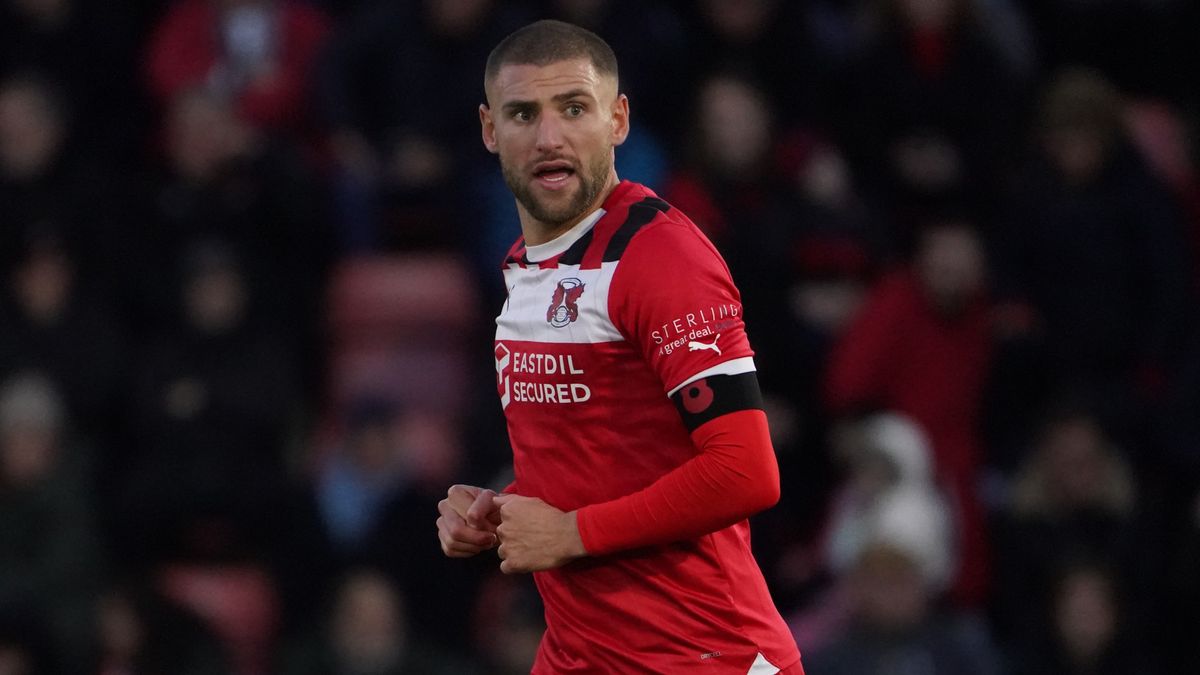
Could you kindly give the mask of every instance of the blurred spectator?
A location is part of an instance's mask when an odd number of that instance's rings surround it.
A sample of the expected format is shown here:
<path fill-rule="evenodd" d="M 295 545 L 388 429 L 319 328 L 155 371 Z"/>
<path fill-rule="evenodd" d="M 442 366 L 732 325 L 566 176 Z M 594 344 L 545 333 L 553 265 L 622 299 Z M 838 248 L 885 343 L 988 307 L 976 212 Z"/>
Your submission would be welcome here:
<path fill-rule="evenodd" d="M 687 146 L 692 154 L 688 162 L 668 184 L 666 191 L 678 202 L 692 204 L 698 209 L 696 219 L 705 232 L 717 242 L 725 242 L 761 227 L 754 221 L 767 201 L 765 191 L 771 189 L 773 151 L 776 129 L 773 110 L 762 87 L 748 76 L 739 72 L 718 72 L 705 79 L 697 91 L 694 123 Z M 749 214 L 742 213 L 737 207 L 753 209 Z"/>
<path fill-rule="evenodd" d="M 914 221 L 947 204 L 964 203 L 974 208 L 991 207 L 1015 132 L 1016 84 L 1012 65 L 987 36 L 989 25 L 982 22 L 973 0 L 886 0 L 876 3 L 871 34 L 854 63 L 845 116 L 840 125 L 853 161 L 872 193 L 877 193 L 896 210 L 899 223 L 907 228 L 895 237 L 902 245 L 908 243 Z"/>
<path fill-rule="evenodd" d="M 923 578 L 930 589 L 936 591 L 945 587 L 953 571 L 955 556 L 948 507 L 935 485 L 929 444 L 923 432 L 910 420 L 897 414 L 883 413 L 866 419 L 852 433 L 861 435 L 860 439 L 850 441 L 842 447 L 842 459 L 851 466 L 846 484 L 837 496 L 824 545 L 824 558 L 831 571 L 838 575 L 847 573 L 869 539 L 882 531 L 895 530 L 905 525 L 896 515 L 904 505 L 926 515 L 913 534 L 928 538 L 920 547 L 918 560 Z"/>
<path fill-rule="evenodd" d="M 1041 639 L 1031 643 L 1027 657 L 1018 661 L 1014 672 L 1018 675 L 1062 674 L 1067 675 L 1147 675 L 1159 672 L 1156 655 L 1129 635 L 1121 603 L 1119 578 L 1100 566 L 1083 563 L 1070 566 L 1061 575 L 1057 582 L 1048 608 L 1051 615 L 1050 630 L 1040 633 Z"/>
<path fill-rule="evenodd" d="M 957 554 L 950 508 L 934 482 L 929 444 L 923 432 L 911 420 L 893 413 L 881 413 L 836 430 L 834 445 L 840 461 L 846 468 L 846 477 L 834 496 L 822 535 L 813 552 L 795 550 L 788 561 L 793 568 L 781 570 L 781 575 L 821 574 L 832 578 L 832 585 L 790 621 L 799 643 L 811 650 L 819 650 L 845 629 L 852 603 L 849 582 L 856 578 L 850 573 L 867 547 L 883 539 L 896 540 L 908 545 L 930 599 L 937 599 L 947 586 L 955 569 Z"/>
<path fill-rule="evenodd" d="M 0 298 L 0 376 L 32 368 L 37 369 L 52 377 L 61 390 L 79 430 L 104 437 L 113 430 L 114 397 L 121 383 L 123 335 L 114 315 L 106 309 L 103 298 L 89 297 L 89 290 L 78 277 L 78 265 L 75 252 L 68 249 L 61 233 L 47 230 L 28 232 Z"/>
<path fill-rule="evenodd" d="M 396 417 L 390 430 L 391 458 L 403 486 L 382 507 L 368 541 L 367 555 L 372 562 L 391 577 L 410 602 L 410 621 L 414 635 L 424 642 L 451 651 L 461 648 L 462 637 L 469 630 L 471 618 L 463 609 L 475 605 L 482 576 L 497 567 L 497 559 L 490 555 L 480 556 L 463 566 L 447 566 L 436 536 L 429 536 L 430 513 L 436 519 L 438 501 L 445 497 L 445 488 L 464 470 L 465 452 L 455 420 L 440 411 L 411 407 Z M 436 586 L 427 582 L 432 577 L 440 580 Z"/>
<path fill-rule="evenodd" d="M 356 569 L 347 574 L 339 585 L 321 634 L 309 643 L 295 646 L 285 658 L 282 672 L 286 675 L 404 675 L 410 673 L 429 675 L 471 674 L 478 671 L 460 656 L 438 652 L 427 642 L 416 639 L 410 634 L 404 597 L 385 576 L 367 569 Z"/>
<path fill-rule="evenodd" d="M 493 161 L 480 146 L 477 109 L 482 100 L 482 68 L 492 47 L 529 17 L 524 4 L 474 0 L 423 0 L 419 2 L 375 2 L 367 4 L 339 28 L 322 60 L 317 82 L 322 112 L 332 131 L 331 143 L 336 165 L 335 185 L 340 244 L 350 250 L 445 248 L 460 246 L 464 240 L 462 186 Z"/>
<path fill-rule="evenodd" d="M 315 341 L 316 305 L 329 254 L 319 192 L 292 146 L 276 137 L 259 134 L 235 116 L 227 101 L 206 91 L 191 90 L 180 94 L 171 104 L 163 170 L 155 175 L 145 200 L 151 208 L 149 225 L 138 221 L 127 234 L 130 257 L 140 264 L 126 273 L 142 301 L 143 320 L 152 327 L 161 325 L 175 303 L 172 284 L 187 244 L 197 238 L 222 238 L 234 243 L 248 255 L 245 272 L 262 294 L 253 319 L 268 318 L 299 327 L 297 338 Z"/>
<path fill-rule="evenodd" d="M 114 163 L 129 164 L 134 160 L 142 110 L 136 79 L 126 75 L 134 69 L 136 40 L 127 7 L 81 0 L 4 0 L 0 5 L 0 72 L 38 71 L 62 86 L 65 103 L 70 108 L 87 112 L 88 117 L 104 122 L 85 126 L 79 130 L 89 148 L 104 152 Z"/>
<path fill-rule="evenodd" d="M 127 510 L 120 522 L 133 530 L 130 555 L 152 553 L 143 547 L 169 546 L 166 552 L 178 554 L 180 545 L 186 552 L 213 556 L 213 550 L 252 544 L 270 521 L 269 508 L 280 495 L 284 474 L 284 446 L 296 405 L 294 373 L 286 344 L 275 333 L 248 322 L 249 308 L 258 298 L 246 279 L 243 264 L 232 249 L 217 243 L 198 242 L 188 251 L 178 303 L 180 319 L 176 329 L 159 333 L 148 347 L 139 366 L 129 404 L 135 447 L 127 489 Z M 215 536 L 206 524 L 214 517 L 222 525 Z"/>
<path fill-rule="evenodd" d="M 691 14 L 693 21 L 689 31 L 693 41 L 691 74 L 700 76 L 688 82 L 692 92 L 704 87 L 705 74 L 720 70 L 735 70 L 755 74 L 763 79 L 762 93 L 769 99 L 769 105 L 778 111 L 785 125 L 811 121 L 819 110 L 818 103 L 823 100 L 821 58 L 814 53 L 805 28 L 805 3 L 784 2 L 779 0 L 745 0 L 737 3 L 720 0 L 704 0 L 696 4 Z"/>
<path fill-rule="evenodd" d="M 474 612 L 473 640 L 481 652 L 486 672 L 495 675 L 525 675 L 532 667 L 545 629 L 544 608 L 531 577 L 503 575 L 493 571 L 480 590 Z"/>
<path fill-rule="evenodd" d="M 1052 604 L 1057 573 L 1077 560 L 1104 560 L 1122 572 L 1113 582 L 1123 587 L 1140 589 L 1139 604 L 1128 608 L 1131 617 L 1141 620 L 1155 600 L 1155 587 L 1147 576 L 1158 567 L 1157 555 L 1145 546 L 1135 512 L 1137 495 L 1132 471 L 1093 416 L 1071 412 L 1050 421 L 1043 430 L 1034 454 L 1026 461 L 1013 486 L 1011 505 L 996 527 L 996 624 L 1010 643 L 1026 642 L 1042 632 L 1038 610 Z"/>
<path fill-rule="evenodd" d="M 145 62 L 150 88 L 160 101 L 168 104 L 184 92 L 202 87 L 233 102 L 240 118 L 258 129 L 295 132 L 303 130 L 308 120 L 310 71 L 328 31 L 327 19 L 309 4 L 293 0 L 177 0 L 160 20 L 151 38 Z"/>
<path fill-rule="evenodd" d="M 1025 171 L 1002 231 L 996 233 L 1000 292 L 1009 300 L 1027 303 L 1045 356 L 1027 368 L 1044 370 L 1044 383 L 1014 396 L 1035 398 L 1042 392 L 1083 398 L 1101 414 L 1104 423 L 1127 440 L 1144 408 L 1162 397 L 1168 375 L 1176 366 L 1194 298 L 1190 295 L 1188 247 L 1177 207 L 1129 145 L 1123 126 L 1121 96 L 1109 83 L 1091 71 L 1061 72 L 1046 90 L 1036 128 L 1039 156 Z"/>
<path fill-rule="evenodd" d="M 87 470 L 87 454 L 70 439 L 67 413 L 60 396 L 49 381 L 38 375 L 25 374 L 6 379 L 0 387 L 0 615 L 19 607 L 34 607 L 34 613 L 44 612 L 57 659 L 63 667 L 79 667 L 88 645 L 90 604 L 102 563 L 91 508 L 93 496 Z"/>
<path fill-rule="evenodd" d="M 998 662 L 984 631 L 971 621 L 950 616 L 941 616 L 933 609 L 932 598 L 920 563 L 921 547 L 884 539 L 870 544 L 858 556 L 848 585 L 852 593 L 853 624 L 843 637 L 827 648 L 806 654 L 805 670 L 830 675 L 897 675 L 913 673 L 956 675 L 962 673 L 988 675 L 1000 672 Z"/>
<path fill-rule="evenodd" d="M 24 250 L 25 237 L 38 228 L 54 229 L 67 239 L 69 247 L 87 254 L 79 262 L 78 274 L 91 287 L 103 292 L 107 287 L 116 248 L 111 239 L 111 227 L 120 214 L 119 193 L 110 171 L 99 170 L 103 158 L 90 157 L 80 149 L 73 132 L 72 115 L 59 82 L 32 71 L 21 71 L 0 79 L 0 269 L 7 270 L 15 262 L 14 257 Z"/>
<path fill-rule="evenodd" d="M 962 558 L 955 579 L 955 597 L 961 602 L 976 606 L 983 601 L 988 579 L 985 525 L 976 486 L 983 457 L 979 428 L 980 404 L 991 351 L 991 340 L 983 254 L 977 233 L 968 222 L 950 220 L 930 223 L 922 232 L 913 264 L 886 275 L 870 295 L 856 319 L 834 348 L 824 379 L 826 402 L 834 414 L 850 414 L 884 407 L 912 418 L 928 435 L 932 446 L 936 481 L 947 491 L 959 519 Z"/>
<path fill-rule="evenodd" d="M 173 603 L 143 581 L 112 583 L 98 598 L 94 609 L 97 640 L 95 662 L 89 671 L 98 675 L 227 675 L 231 673 L 229 662 L 218 639 L 197 616 Z"/>
<path fill-rule="evenodd" d="M 198 617 L 220 642 L 229 660 L 231 675 L 268 675 L 275 655 L 280 609 L 273 579 L 261 562 L 252 555 L 218 561 L 172 561 L 158 569 L 154 575 L 157 589 L 167 598 Z"/>
<path fill-rule="evenodd" d="M 770 389 L 789 392 L 789 397 L 806 407 L 810 418 L 824 413 L 819 401 L 819 388 L 812 379 L 794 377 L 795 372 L 820 372 L 833 342 L 848 326 L 864 300 L 868 283 L 885 249 L 883 218 L 868 205 L 858 193 L 844 154 L 836 145 L 812 133 L 800 131 L 787 134 L 775 143 L 779 153 L 777 170 L 786 178 L 779 192 L 781 215 L 775 232 L 758 246 L 778 261 L 779 268 L 764 291 L 776 307 L 786 307 L 791 322 L 779 321 L 778 310 L 772 313 L 772 329 L 756 336 L 756 350 L 794 366 L 762 374 Z"/>
<path fill-rule="evenodd" d="M 19 183 L 34 181 L 50 173 L 68 141 L 69 132 L 67 106 L 52 81 L 31 72 L 6 78 L 1 89 L 0 125 L 0 157 L 4 180 Z"/>
<path fill-rule="evenodd" d="M 314 496 L 330 541 L 346 560 L 361 554 L 368 537 L 376 526 L 383 509 L 393 497 L 402 492 L 411 477 L 404 464 L 405 440 L 398 428 L 402 413 L 397 406 L 386 400 L 369 397 L 351 403 L 347 416 L 343 441 L 321 460 L 314 487 Z"/>

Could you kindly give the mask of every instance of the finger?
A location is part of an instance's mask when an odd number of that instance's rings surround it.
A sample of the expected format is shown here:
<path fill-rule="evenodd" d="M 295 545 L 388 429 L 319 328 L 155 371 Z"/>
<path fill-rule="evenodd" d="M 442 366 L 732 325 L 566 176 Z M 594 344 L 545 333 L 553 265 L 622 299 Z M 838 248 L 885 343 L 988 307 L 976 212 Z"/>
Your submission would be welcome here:
<path fill-rule="evenodd" d="M 510 575 L 523 573 L 527 570 L 518 564 L 510 560 L 503 560 L 500 565 L 500 569 L 503 574 Z"/>
<path fill-rule="evenodd" d="M 489 547 L 483 547 L 477 546 L 456 540 L 447 532 L 444 529 L 439 531 L 439 541 L 444 554 L 450 557 L 468 557 L 476 555 Z"/>
<path fill-rule="evenodd" d="M 448 497 L 466 496 L 473 500 L 477 494 L 482 490 L 478 487 L 462 484 L 454 484 L 448 490 Z"/>
<path fill-rule="evenodd" d="M 444 516 L 452 516 L 461 520 L 465 520 L 466 507 L 457 503 L 451 498 L 447 498 L 439 501 L 438 506 L 439 513 Z"/>
<path fill-rule="evenodd" d="M 438 528 L 444 530 L 452 541 L 477 547 L 482 551 L 492 547 L 496 541 L 497 536 L 491 532 L 472 527 L 455 512 L 451 509 L 439 518 L 441 522 Z"/>
<path fill-rule="evenodd" d="M 479 554 L 487 549 L 459 542 L 451 541 L 444 541 L 442 547 L 444 554 L 449 557 L 471 557 Z"/>
<path fill-rule="evenodd" d="M 441 548 L 443 552 L 446 556 L 455 558 L 468 557 L 479 552 L 469 545 L 460 542 L 456 542 L 449 534 L 442 519 L 438 520 L 438 537 Z"/>
<path fill-rule="evenodd" d="M 467 523 L 478 529 L 492 531 L 496 528 L 492 520 L 493 514 L 498 511 L 495 501 L 496 493 L 488 488 L 479 492 L 465 514 Z"/>
<path fill-rule="evenodd" d="M 481 490 L 481 488 L 465 485 L 457 484 L 450 487 L 447 492 L 447 503 L 461 516 L 465 516 L 466 512 L 474 501 Z"/>

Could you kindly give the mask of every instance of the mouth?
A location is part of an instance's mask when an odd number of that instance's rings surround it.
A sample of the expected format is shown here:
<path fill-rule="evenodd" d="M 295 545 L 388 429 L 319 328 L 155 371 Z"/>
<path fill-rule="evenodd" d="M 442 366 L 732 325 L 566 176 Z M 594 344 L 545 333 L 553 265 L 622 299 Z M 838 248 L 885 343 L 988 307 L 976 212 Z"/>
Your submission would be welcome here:
<path fill-rule="evenodd" d="M 570 178 L 576 174 L 572 164 L 564 160 L 554 160 L 556 161 L 541 162 L 534 166 L 533 175 L 536 182 L 546 189 L 553 190 L 560 189 L 567 184 Z"/>

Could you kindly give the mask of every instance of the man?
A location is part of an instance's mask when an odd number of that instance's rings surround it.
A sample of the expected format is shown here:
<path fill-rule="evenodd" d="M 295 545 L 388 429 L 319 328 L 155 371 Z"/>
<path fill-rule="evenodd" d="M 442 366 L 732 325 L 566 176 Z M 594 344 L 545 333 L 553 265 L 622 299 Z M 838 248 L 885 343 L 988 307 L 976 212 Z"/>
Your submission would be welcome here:
<path fill-rule="evenodd" d="M 780 483 L 736 289 L 718 252 L 689 219 L 641 185 L 617 180 L 613 151 L 629 134 L 629 101 L 618 93 L 617 62 L 609 46 L 590 32 L 562 22 L 540 21 L 514 32 L 489 56 L 485 78 L 487 102 L 479 108 L 484 145 L 499 158 L 507 184 L 515 195 L 524 236 L 511 249 L 504 271 L 509 296 L 499 316 L 495 351 L 498 388 L 513 444 L 516 481 L 501 494 L 470 486 L 454 486 L 439 506 L 438 533 L 445 555 L 465 558 L 496 546 L 505 573 L 533 572 L 546 608 L 547 625 L 533 673 L 675 673 L 701 668 L 710 673 L 802 673 L 798 650 L 772 602 L 750 550 L 747 517 L 777 502 Z"/>

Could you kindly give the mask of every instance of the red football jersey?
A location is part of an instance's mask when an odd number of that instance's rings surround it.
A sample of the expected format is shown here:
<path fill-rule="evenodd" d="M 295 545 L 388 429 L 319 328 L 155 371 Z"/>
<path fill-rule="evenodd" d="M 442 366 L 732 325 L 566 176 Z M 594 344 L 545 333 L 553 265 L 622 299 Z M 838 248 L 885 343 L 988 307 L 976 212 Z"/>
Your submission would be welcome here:
<path fill-rule="evenodd" d="M 642 490 L 698 453 L 669 395 L 702 378 L 754 372 L 753 354 L 745 333 L 739 295 L 717 250 L 688 218 L 641 185 L 623 181 L 595 214 L 552 242 L 526 247 L 518 240 L 504 265 L 508 298 L 498 318 L 495 348 L 497 383 L 514 453 L 515 491 L 569 511 L 605 502 Z M 585 558 L 534 576 L 546 608 L 547 627 L 533 673 L 675 673 L 700 667 L 709 673 L 774 673 L 798 663 L 800 653 L 774 605 L 750 548 L 748 523 L 744 521 L 706 535 L 670 544 Z"/>

